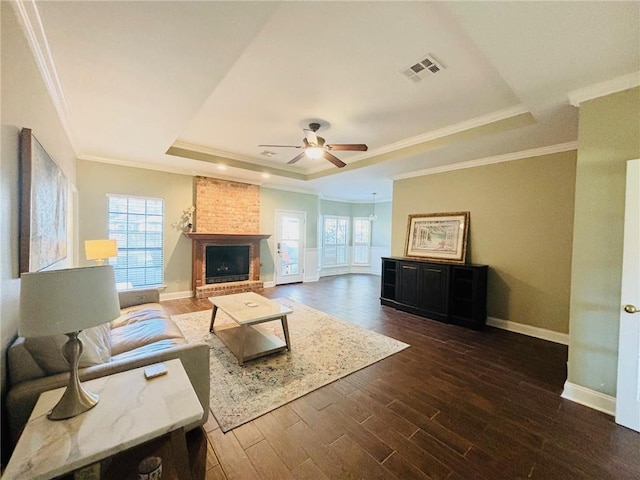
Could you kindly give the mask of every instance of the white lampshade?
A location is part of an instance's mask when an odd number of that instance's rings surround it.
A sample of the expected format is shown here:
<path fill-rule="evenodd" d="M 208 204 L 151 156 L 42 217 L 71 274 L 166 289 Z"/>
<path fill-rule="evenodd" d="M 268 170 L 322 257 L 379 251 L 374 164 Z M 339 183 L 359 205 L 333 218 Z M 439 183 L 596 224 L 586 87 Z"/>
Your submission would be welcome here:
<path fill-rule="evenodd" d="M 116 289 L 114 270 L 112 266 L 93 266 L 88 267 L 54 270 L 41 272 L 25 273 L 21 275 L 20 313 L 19 334 L 25 337 L 35 337 L 76 332 L 111 321 L 120 315 L 119 301 Z"/>
<path fill-rule="evenodd" d="M 117 241 L 114 239 L 102 239 L 98 240 L 85 240 L 85 252 L 87 260 L 93 260 L 102 261 L 108 258 L 115 257 L 118 255 L 117 248 Z"/>

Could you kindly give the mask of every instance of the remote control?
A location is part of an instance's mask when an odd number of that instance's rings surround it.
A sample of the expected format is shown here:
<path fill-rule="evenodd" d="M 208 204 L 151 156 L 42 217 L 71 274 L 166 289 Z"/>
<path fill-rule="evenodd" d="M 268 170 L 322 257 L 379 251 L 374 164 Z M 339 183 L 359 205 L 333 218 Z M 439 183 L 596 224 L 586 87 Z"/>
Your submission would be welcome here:
<path fill-rule="evenodd" d="M 168 371 L 166 367 L 163 363 L 158 363 L 149 366 L 145 368 L 144 373 L 146 378 L 149 379 L 157 377 L 166 374 Z"/>

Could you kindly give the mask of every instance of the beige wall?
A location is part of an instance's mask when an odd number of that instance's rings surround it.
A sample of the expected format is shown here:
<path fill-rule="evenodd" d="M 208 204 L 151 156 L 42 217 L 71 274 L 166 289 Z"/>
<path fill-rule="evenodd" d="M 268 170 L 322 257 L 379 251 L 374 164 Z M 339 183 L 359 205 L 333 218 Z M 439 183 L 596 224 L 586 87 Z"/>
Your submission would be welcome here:
<path fill-rule="evenodd" d="M 169 225 L 179 220 L 183 210 L 193 204 L 193 177 L 189 176 L 87 161 L 78 161 L 79 219 L 79 238 L 81 246 L 85 240 L 107 238 L 107 194 L 114 194 L 162 198 L 165 202 L 164 256 L 165 276 L 164 281 L 167 288 L 160 293 L 191 292 L 191 240 Z M 84 258 L 84 248 L 81 248 L 80 264 L 89 264 Z"/>
<path fill-rule="evenodd" d="M 1 181 L 0 222 L 0 247 L 1 251 L 0 272 L 0 335 L 2 343 L 0 366 L 2 395 L 4 395 L 6 375 L 5 360 L 6 349 L 17 333 L 19 317 L 19 299 L 20 283 L 18 270 L 19 170 L 19 133 L 22 128 L 30 128 L 51 157 L 58 163 L 69 181 L 70 191 L 76 180 L 75 156 L 46 88 L 18 22 L 10 2 L 0 2 L 1 16 L 1 57 L 2 65 L 1 88 L 2 111 L 1 150 L 0 177 Z M 71 223 L 67 258 L 51 268 L 64 268 L 72 265 L 75 248 L 72 225 Z M 74 218 L 73 203 L 73 193 L 69 191 L 70 221 Z"/>
<path fill-rule="evenodd" d="M 626 170 L 626 160 L 640 158 L 640 87 L 580 104 L 576 186 L 575 219 L 573 250 L 573 261 L 568 381 L 572 383 L 614 396 L 616 391 L 621 278 Z"/>
<path fill-rule="evenodd" d="M 404 253 L 408 214 L 420 213 L 470 211 L 470 224 L 467 262 L 489 265 L 488 292 L 488 316 L 562 333 L 569 333 L 569 302 L 576 151 L 549 155 L 401 180 L 394 182 L 392 237 L 391 255 L 403 257 Z"/>

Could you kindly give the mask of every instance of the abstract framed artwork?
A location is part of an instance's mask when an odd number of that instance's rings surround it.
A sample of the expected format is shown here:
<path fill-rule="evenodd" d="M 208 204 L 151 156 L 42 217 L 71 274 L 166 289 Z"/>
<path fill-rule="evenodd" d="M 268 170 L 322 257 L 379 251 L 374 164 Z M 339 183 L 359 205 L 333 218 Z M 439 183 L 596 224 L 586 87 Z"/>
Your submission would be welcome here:
<path fill-rule="evenodd" d="M 465 262 L 470 212 L 451 212 L 449 213 L 414 214 L 408 216 L 407 235 L 405 249 L 405 257 L 418 257 L 436 261 L 459 263 Z"/>
<path fill-rule="evenodd" d="M 48 154 L 32 133 L 31 129 L 23 128 L 20 134 L 20 224 L 19 263 L 20 273 L 40 271 L 67 257 L 67 204 L 68 186 L 66 178 L 57 164 Z"/>

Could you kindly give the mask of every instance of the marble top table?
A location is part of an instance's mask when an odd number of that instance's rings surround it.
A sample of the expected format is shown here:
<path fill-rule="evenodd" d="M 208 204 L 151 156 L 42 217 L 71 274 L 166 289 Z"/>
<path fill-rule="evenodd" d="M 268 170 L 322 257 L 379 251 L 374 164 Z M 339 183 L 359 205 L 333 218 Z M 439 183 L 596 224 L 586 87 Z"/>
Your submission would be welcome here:
<path fill-rule="evenodd" d="M 287 316 L 293 311 L 285 306 L 252 292 L 211 297 L 207 299 L 213 304 L 213 308 L 210 326 L 210 332 L 214 333 L 236 357 L 241 366 L 246 361 L 278 352 L 291 349 L 288 327 Z M 277 336 L 257 326 L 258 324 L 280 319 L 285 340 L 284 342 Z M 218 327 L 214 326 L 218 308 L 226 313 L 236 324 L 231 326 L 227 325 Z"/>
<path fill-rule="evenodd" d="M 183 427 L 201 419 L 203 410 L 179 359 L 164 362 L 168 370 L 167 374 L 147 380 L 144 375 L 144 367 L 85 382 L 82 383 L 88 390 L 101 396 L 98 404 L 90 410 L 71 419 L 56 421 L 49 420 L 46 416 L 62 395 L 64 387 L 41 394 L 1 480 L 47 479 L 56 477 L 94 463 L 138 445 L 166 434 L 181 431 Z"/>

